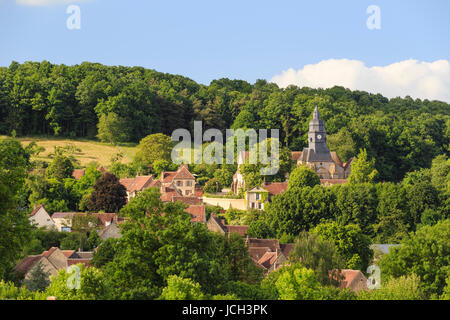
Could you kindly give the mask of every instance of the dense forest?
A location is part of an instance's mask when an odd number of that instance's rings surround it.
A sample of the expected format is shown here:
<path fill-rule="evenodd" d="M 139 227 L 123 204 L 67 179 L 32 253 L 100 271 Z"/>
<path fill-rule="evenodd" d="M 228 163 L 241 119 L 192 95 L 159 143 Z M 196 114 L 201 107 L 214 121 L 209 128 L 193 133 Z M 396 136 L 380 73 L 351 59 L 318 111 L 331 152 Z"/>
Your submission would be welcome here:
<path fill-rule="evenodd" d="M 280 129 L 280 138 L 284 146 L 292 150 L 301 150 L 307 143 L 308 122 L 315 104 L 319 106 L 329 137 L 328 141 L 330 149 L 335 150 L 344 161 L 357 154 L 360 149 L 365 148 L 370 158 L 376 159 L 376 167 L 382 181 L 400 181 L 407 172 L 430 167 L 432 159 L 441 154 L 449 155 L 450 125 L 450 105 L 444 102 L 413 99 L 409 97 L 388 99 L 381 95 L 335 87 L 327 89 L 300 88 L 293 85 L 285 89 L 261 79 L 253 85 L 241 80 L 222 79 L 212 81 L 207 87 L 183 76 L 166 74 L 140 67 L 105 66 L 97 63 L 83 63 L 75 66 L 57 65 L 44 61 L 40 62 L 11 63 L 9 67 L 0 68 L 0 134 L 10 135 L 13 131 L 18 136 L 38 135 L 95 138 L 115 143 L 138 142 L 149 134 L 160 132 L 169 135 L 177 128 L 192 128 L 194 120 L 202 120 L 205 128 L 253 128 Z"/>

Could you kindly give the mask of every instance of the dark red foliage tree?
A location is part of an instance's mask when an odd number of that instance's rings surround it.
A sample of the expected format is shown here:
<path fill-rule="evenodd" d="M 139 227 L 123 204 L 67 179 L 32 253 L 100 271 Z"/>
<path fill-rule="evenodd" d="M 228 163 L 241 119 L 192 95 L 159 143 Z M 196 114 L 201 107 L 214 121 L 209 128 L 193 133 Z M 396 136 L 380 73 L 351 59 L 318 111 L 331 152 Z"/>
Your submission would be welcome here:
<path fill-rule="evenodd" d="M 102 177 L 98 179 L 91 194 L 88 204 L 88 209 L 91 211 L 102 211 L 110 213 L 115 213 L 119 211 L 126 203 L 127 199 L 127 195 L 125 187 L 120 183 L 118 178 L 114 175 L 108 172 L 106 172 Z"/>

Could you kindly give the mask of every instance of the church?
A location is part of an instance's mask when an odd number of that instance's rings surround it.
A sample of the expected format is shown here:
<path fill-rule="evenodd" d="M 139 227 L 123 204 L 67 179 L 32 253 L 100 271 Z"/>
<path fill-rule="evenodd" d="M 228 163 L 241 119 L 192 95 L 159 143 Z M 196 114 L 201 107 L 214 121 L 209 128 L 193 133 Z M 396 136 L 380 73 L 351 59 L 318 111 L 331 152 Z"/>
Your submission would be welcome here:
<path fill-rule="evenodd" d="M 309 124 L 308 141 L 308 147 L 303 149 L 303 151 L 291 151 L 291 159 L 299 165 L 305 165 L 318 174 L 322 185 L 331 185 L 345 183 L 351 172 L 351 165 L 352 159 L 345 163 L 342 162 L 337 153 L 329 150 L 327 144 L 327 138 L 324 121 L 320 118 L 320 114 L 317 105 L 313 113 L 313 117 Z M 243 176 L 239 171 L 239 166 L 237 171 L 233 177 L 232 191 L 238 195 L 240 189 L 245 189 Z M 250 153 L 246 151 L 241 153 L 238 158 L 238 164 L 244 164 Z"/>
<path fill-rule="evenodd" d="M 309 124 L 308 141 L 308 148 L 304 148 L 302 152 L 293 152 L 292 155 L 293 160 L 296 160 L 298 165 L 306 165 L 318 174 L 323 184 L 327 182 L 331 184 L 346 182 L 344 181 L 338 181 L 347 179 L 350 174 L 352 158 L 346 164 L 341 161 L 336 152 L 330 152 L 327 146 L 327 137 L 324 123 L 320 116 L 317 105 L 313 113 L 313 117 Z"/>

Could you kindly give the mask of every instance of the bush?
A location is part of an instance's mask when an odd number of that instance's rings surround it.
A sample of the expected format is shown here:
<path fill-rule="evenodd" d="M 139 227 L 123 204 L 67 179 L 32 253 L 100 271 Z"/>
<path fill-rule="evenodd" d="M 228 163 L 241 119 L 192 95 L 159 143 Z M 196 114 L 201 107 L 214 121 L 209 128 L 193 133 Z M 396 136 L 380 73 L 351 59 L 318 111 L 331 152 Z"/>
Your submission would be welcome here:
<path fill-rule="evenodd" d="M 203 188 L 203 191 L 207 193 L 216 193 L 221 191 L 222 190 L 222 186 L 217 178 L 213 178 L 209 180 L 208 181 Z"/>

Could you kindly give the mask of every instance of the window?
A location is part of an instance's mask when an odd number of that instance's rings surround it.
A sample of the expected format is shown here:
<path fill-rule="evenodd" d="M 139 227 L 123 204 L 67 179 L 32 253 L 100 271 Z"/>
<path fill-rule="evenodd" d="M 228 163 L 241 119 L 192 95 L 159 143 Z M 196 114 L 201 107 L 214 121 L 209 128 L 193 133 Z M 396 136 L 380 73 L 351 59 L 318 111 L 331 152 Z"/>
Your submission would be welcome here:
<path fill-rule="evenodd" d="M 186 195 L 189 195 L 191 191 L 190 190 L 186 190 Z"/>
<path fill-rule="evenodd" d="M 177 181 L 176 185 L 179 187 L 182 186 L 182 181 Z"/>
<path fill-rule="evenodd" d="M 186 186 L 189 186 L 190 187 L 192 183 L 191 181 L 186 181 Z"/>
<path fill-rule="evenodd" d="M 256 200 L 260 200 L 261 199 L 261 195 L 258 193 L 256 193 L 255 198 L 256 196 Z"/>

